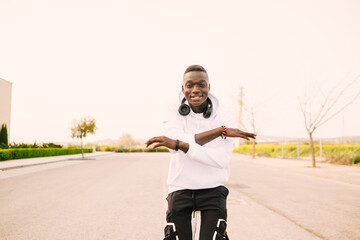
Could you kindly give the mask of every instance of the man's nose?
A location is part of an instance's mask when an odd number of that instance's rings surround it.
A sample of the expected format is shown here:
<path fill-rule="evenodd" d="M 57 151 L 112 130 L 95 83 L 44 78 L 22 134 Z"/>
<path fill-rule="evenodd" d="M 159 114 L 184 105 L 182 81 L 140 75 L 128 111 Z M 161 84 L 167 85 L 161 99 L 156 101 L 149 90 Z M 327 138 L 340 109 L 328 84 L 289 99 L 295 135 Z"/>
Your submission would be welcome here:
<path fill-rule="evenodd" d="M 194 85 L 192 90 L 193 94 L 195 92 L 196 93 L 200 92 L 199 86 L 195 85 Z"/>

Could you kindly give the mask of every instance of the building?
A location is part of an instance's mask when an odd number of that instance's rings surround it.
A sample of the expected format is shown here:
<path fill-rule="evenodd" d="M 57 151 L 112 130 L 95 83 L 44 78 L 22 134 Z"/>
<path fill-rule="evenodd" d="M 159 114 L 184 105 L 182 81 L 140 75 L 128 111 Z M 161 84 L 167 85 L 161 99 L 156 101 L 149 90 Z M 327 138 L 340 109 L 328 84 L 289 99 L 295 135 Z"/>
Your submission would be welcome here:
<path fill-rule="evenodd" d="M 10 140 L 10 136 L 11 112 L 11 108 L 12 88 L 12 83 L 3 79 L 0 78 L 0 129 L 2 124 L 7 124 L 9 142 Z"/>

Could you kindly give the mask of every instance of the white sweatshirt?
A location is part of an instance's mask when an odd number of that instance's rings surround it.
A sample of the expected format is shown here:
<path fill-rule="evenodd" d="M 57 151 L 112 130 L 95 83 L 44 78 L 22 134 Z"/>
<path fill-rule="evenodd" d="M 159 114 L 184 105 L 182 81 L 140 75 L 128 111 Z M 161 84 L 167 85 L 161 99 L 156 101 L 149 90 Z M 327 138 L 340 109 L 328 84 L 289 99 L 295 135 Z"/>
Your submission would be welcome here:
<path fill-rule="evenodd" d="M 233 142 L 232 138 L 223 139 L 219 137 L 212 141 L 202 146 L 195 142 L 195 134 L 223 126 L 235 128 L 234 118 L 234 114 L 227 110 L 222 106 L 214 95 L 209 93 L 209 97 L 213 105 L 212 113 L 209 119 L 204 118 L 202 113 L 197 114 L 191 110 L 189 115 L 183 116 L 178 113 L 178 109 L 184 96 L 181 92 L 178 101 L 170 106 L 166 112 L 164 121 L 165 129 L 165 136 L 174 139 L 178 139 L 189 144 L 189 149 L 187 153 L 182 152 L 181 150 L 177 151 L 169 150 L 172 152 L 170 163 L 167 183 L 169 187 L 168 192 L 170 193 L 178 190 L 187 189 L 200 189 L 211 188 L 223 185 L 229 178 L 230 171 L 229 164 L 233 148 Z"/>

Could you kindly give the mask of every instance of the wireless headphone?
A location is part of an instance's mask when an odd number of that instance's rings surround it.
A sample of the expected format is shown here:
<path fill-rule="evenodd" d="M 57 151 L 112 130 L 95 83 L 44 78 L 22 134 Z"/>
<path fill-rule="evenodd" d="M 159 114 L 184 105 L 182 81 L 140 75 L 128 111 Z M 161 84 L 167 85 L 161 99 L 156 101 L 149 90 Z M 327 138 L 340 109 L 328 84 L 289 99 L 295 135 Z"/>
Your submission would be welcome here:
<path fill-rule="evenodd" d="M 178 110 L 178 111 L 180 115 L 185 116 L 189 114 L 190 112 L 190 106 L 186 104 L 185 105 L 186 98 L 184 97 Z M 212 102 L 209 97 L 208 99 L 207 97 L 207 105 L 203 112 L 203 117 L 205 118 L 209 118 L 211 116 L 212 110 Z"/>

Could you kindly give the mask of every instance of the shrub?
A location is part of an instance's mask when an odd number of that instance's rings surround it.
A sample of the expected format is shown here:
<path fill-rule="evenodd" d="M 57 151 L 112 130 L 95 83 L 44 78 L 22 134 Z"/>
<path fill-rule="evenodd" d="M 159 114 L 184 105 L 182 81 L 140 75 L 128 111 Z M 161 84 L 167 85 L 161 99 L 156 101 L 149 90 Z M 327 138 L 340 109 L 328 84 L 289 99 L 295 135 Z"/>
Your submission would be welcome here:
<path fill-rule="evenodd" d="M 2 124 L 0 132 L 0 148 L 8 148 L 8 135 L 7 126 L 6 124 Z"/>
<path fill-rule="evenodd" d="M 101 148 L 101 151 L 112 151 L 110 147 L 111 146 L 105 145 Z"/>
<path fill-rule="evenodd" d="M 9 160 L 27 158 L 43 157 L 52 156 L 62 155 L 77 154 L 81 153 L 81 148 L 26 148 L 24 149 L 20 148 L 16 148 L 14 149 L 8 149 L 0 150 L 0 159 L 1 161 L 5 160 Z M 91 153 L 93 149 L 89 148 L 87 148 L 83 150 L 86 153 Z"/>
<path fill-rule="evenodd" d="M 14 142 L 9 144 L 9 148 L 60 148 L 64 147 L 62 145 L 58 145 L 54 143 L 50 142 L 51 143 L 43 143 L 42 145 L 38 145 L 35 140 L 35 142 L 32 144 L 20 143 L 16 143 Z"/>
<path fill-rule="evenodd" d="M 352 161 L 353 161 L 353 164 L 359 164 L 360 162 L 360 155 L 358 155 L 354 157 Z"/>
<path fill-rule="evenodd" d="M 13 142 L 14 143 L 10 143 L 9 146 L 11 148 L 31 148 L 32 145 L 30 144 L 21 143 L 17 143 Z"/>
<path fill-rule="evenodd" d="M 55 144 L 51 142 L 49 143 L 43 143 L 42 146 L 44 148 L 61 148 L 64 146 L 56 144 Z"/>

